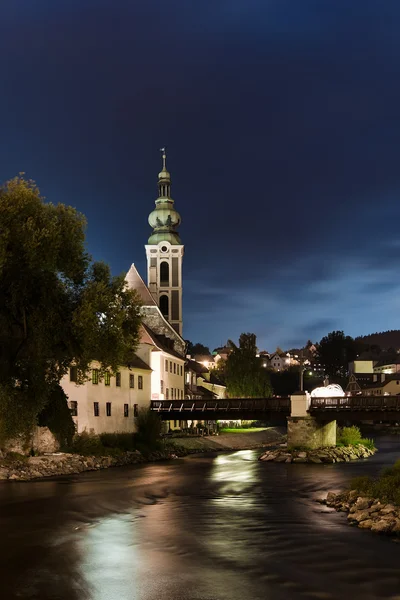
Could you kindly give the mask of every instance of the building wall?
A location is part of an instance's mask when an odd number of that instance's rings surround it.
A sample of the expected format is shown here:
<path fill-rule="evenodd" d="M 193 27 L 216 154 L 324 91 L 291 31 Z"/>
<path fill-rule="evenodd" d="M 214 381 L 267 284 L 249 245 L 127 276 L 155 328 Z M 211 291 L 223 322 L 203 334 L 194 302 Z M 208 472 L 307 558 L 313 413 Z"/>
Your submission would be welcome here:
<path fill-rule="evenodd" d="M 374 362 L 376 361 L 370 360 L 356 360 L 350 363 L 349 364 L 349 370 L 350 374 L 355 373 L 365 373 L 369 374 L 374 372 Z"/>
<path fill-rule="evenodd" d="M 171 399 L 179 399 L 184 398 L 184 360 L 160 350 L 149 344 L 141 343 L 135 353 L 150 366 L 152 370 L 151 379 L 151 399 L 156 400 Z M 173 398 L 171 390 L 173 388 Z"/>
<path fill-rule="evenodd" d="M 136 404 L 138 409 L 145 407 L 149 407 L 151 395 L 151 382 L 150 371 L 134 368 L 121 368 L 121 387 L 116 387 L 116 377 L 111 377 L 109 386 L 105 385 L 104 379 L 95 385 L 91 380 L 81 385 L 77 385 L 71 381 L 69 373 L 62 379 L 61 384 L 68 397 L 69 403 L 77 401 L 77 414 L 74 418 L 78 433 L 87 430 L 95 433 L 134 432 L 136 428 L 134 414 Z M 99 416 L 94 416 L 94 402 L 99 403 Z M 107 416 L 106 406 L 107 402 L 111 403 L 111 415 Z M 139 389 L 138 384 L 139 375 L 143 378 L 143 389 Z M 134 388 L 130 388 L 130 375 L 134 375 Z M 124 416 L 124 404 L 128 404 L 128 417 Z"/>
<path fill-rule="evenodd" d="M 386 382 L 382 382 L 382 385 L 379 387 L 365 388 L 362 390 L 363 394 L 370 395 L 384 395 L 386 394 L 391 395 L 395 395 L 400 394 L 400 375 L 398 380 L 391 380 Z"/>

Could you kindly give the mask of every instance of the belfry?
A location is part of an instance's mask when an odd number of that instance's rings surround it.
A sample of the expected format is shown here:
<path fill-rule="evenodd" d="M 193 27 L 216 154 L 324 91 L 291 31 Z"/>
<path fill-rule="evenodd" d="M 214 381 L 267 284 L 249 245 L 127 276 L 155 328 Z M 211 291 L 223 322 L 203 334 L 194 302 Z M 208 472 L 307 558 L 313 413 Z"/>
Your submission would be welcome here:
<path fill-rule="evenodd" d="M 174 201 L 171 197 L 171 178 L 166 166 L 166 155 L 165 148 L 162 148 L 162 169 L 158 175 L 158 197 L 155 201 L 155 209 L 150 213 L 148 221 L 153 230 L 146 245 L 147 267 L 147 286 L 161 312 L 178 334 L 182 337 L 182 264 L 184 249 L 178 231 L 181 220 L 179 213 L 174 209 Z"/>

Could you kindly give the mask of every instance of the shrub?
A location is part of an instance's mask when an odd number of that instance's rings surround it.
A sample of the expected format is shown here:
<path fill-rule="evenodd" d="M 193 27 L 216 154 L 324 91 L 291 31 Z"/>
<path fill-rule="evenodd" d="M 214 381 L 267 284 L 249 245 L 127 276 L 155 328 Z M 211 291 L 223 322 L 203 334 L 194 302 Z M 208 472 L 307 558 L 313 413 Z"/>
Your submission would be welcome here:
<path fill-rule="evenodd" d="M 124 451 L 135 451 L 135 441 L 133 433 L 122 433 L 117 432 L 115 433 L 103 433 L 99 435 L 100 440 L 103 447 L 107 449 L 118 449 Z"/>
<path fill-rule="evenodd" d="M 369 477 L 359 477 L 351 481 L 351 488 L 360 492 L 379 499 L 383 502 L 391 502 L 400 505 L 400 459 L 391 467 L 385 468 L 377 479 L 373 479 Z"/>
<path fill-rule="evenodd" d="M 75 425 L 69 408 L 67 403 L 68 398 L 61 386 L 57 385 L 51 393 L 49 399 L 48 403 L 38 416 L 38 425 L 43 427 L 47 426 L 56 438 L 62 449 L 67 448 L 71 444 L 75 431 Z"/>
<path fill-rule="evenodd" d="M 155 412 L 148 408 L 140 408 L 136 422 L 137 426 L 137 432 L 135 435 L 135 444 L 138 449 L 142 451 L 144 449 L 150 450 L 158 448 L 160 444 L 162 423 L 159 417 Z"/>
<path fill-rule="evenodd" d="M 88 455 L 101 456 L 106 453 L 104 446 L 102 444 L 99 436 L 85 431 L 75 435 L 69 450 L 73 453 L 84 455 Z"/>
<path fill-rule="evenodd" d="M 367 438 L 362 438 L 361 432 L 359 428 L 355 426 L 348 427 L 338 428 L 337 437 L 337 446 L 347 446 L 351 445 L 356 446 L 361 444 L 365 446 L 370 449 L 375 449 L 374 440 Z"/>

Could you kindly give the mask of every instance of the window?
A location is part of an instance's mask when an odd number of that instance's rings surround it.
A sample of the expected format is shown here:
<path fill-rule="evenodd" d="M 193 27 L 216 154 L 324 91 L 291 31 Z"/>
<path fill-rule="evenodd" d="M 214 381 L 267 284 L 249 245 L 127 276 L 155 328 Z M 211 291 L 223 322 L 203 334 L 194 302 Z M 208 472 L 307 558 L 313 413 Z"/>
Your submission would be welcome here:
<path fill-rule="evenodd" d="M 99 416 L 99 404 L 98 402 L 94 402 L 93 404 L 94 410 L 94 416 L 97 417 Z"/>
<path fill-rule="evenodd" d="M 164 287 L 169 285 L 169 266 L 168 262 L 164 261 L 162 261 L 160 265 L 160 285 Z"/>
<path fill-rule="evenodd" d="M 92 383 L 96 385 L 99 383 L 99 373 L 98 369 L 92 369 Z"/>
<path fill-rule="evenodd" d="M 165 371 L 168 372 L 168 360 L 165 360 Z"/>
<path fill-rule="evenodd" d="M 134 388 L 135 387 L 134 380 L 134 374 L 130 374 L 129 379 L 129 384 L 130 388 Z"/>
<path fill-rule="evenodd" d="M 74 366 L 70 368 L 70 381 L 73 382 L 77 382 L 77 368 L 78 367 Z"/>
<path fill-rule="evenodd" d="M 183 368 L 181 364 L 180 366 L 180 376 L 184 375 L 183 374 Z"/>
<path fill-rule="evenodd" d="M 174 390 L 175 389 L 171 388 L 171 399 L 174 399 Z"/>
<path fill-rule="evenodd" d="M 69 403 L 70 413 L 71 411 L 71 416 L 78 416 L 78 408 L 77 401 L 70 401 Z"/>
<path fill-rule="evenodd" d="M 121 387 L 121 374 L 122 373 L 118 372 L 116 374 L 116 385 L 117 387 Z"/>
<path fill-rule="evenodd" d="M 143 388 L 143 376 L 139 375 L 138 378 L 138 389 L 142 390 Z"/>
<path fill-rule="evenodd" d="M 138 404 L 134 404 L 134 417 L 137 417 L 138 415 Z"/>
<path fill-rule="evenodd" d="M 173 367 L 173 371 L 175 375 L 176 373 L 176 363 L 174 363 Z"/>
<path fill-rule="evenodd" d="M 169 397 L 169 388 L 166 388 L 166 398 L 168 401 Z"/>
<path fill-rule="evenodd" d="M 106 414 L 107 416 L 111 416 L 111 402 L 107 402 L 106 405 Z"/>
<path fill-rule="evenodd" d="M 188 371 L 186 374 L 186 383 L 189 384 L 190 384 L 190 374 Z"/>
<path fill-rule="evenodd" d="M 172 373 L 172 361 L 170 361 L 170 373 Z"/>
<path fill-rule="evenodd" d="M 110 374 L 107 370 L 104 375 L 104 382 L 105 386 L 110 386 L 111 376 L 110 378 Z"/>
<path fill-rule="evenodd" d="M 169 315 L 169 300 L 168 296 L 164 294 L 165 295 L 160 296 L 159 303 L 159 307 L 161 312 L 164 317 L 168 319 Z"/>
<path fill-rule="evenodd" d="M 124 417 L 128 417 L 129 415 L 129 406 L 128 404 L 124 404 Z"/>
<path fill-rule="evenodd" d="M 164 392 L 164 382 L 162 379 L 160 382 L 160 393 L 163 394 Z"/>

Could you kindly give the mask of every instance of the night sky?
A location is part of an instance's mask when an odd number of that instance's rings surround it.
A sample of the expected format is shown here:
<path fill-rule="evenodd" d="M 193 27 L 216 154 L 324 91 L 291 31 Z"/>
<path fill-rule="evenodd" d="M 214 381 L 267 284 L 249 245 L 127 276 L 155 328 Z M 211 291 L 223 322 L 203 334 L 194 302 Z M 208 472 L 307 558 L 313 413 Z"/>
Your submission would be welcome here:
<path fill-rule="evenodd" d="M 304 344 L 308 338 L 317 341 L 332 329 L 342 329 L 351 336 L 399 327 L 400 267 L 400 0 L 393 0 L 99 0 L 2 0 L 0 8 L 0 181 L 4 181 L 22 171 L 35 180 L 48 201 L 70 203 L 86 215 L 88 247 L 94 258 L 107 261 L 115 274 L 128 270 L 132 262 L 146 275 L 144 246 L 151 231 L 146 220 L 154 205 L 160 161 L 159 148 L 166 144 L 175 206 L 182 216 L 181 237 L 185 246 L 184 271 L 184 337 L 215 347 L 247 330 L 257 334 L 259 349 L 287 348 Z"/>

